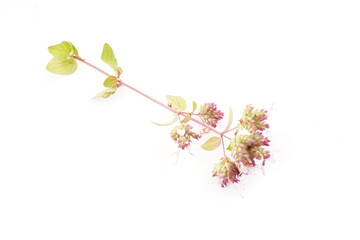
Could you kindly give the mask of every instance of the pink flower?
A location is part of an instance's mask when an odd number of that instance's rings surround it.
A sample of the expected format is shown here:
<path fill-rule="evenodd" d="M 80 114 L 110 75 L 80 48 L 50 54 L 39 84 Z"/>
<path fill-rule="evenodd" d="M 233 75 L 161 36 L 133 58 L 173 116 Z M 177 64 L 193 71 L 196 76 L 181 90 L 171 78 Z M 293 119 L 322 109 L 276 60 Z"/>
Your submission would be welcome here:
<path fill-rule="evenodd" d="M 218 110 L 216 104 L 212 103 L 206 103 L 202 105 L 201 104 L 199 115 L 202 121 L 207 124 L 215 128 L 216 128 L 218 121 L 222 119 L 224 115 L 224 114 L 222 111 Z"/>
<path fill-rule="evenodd" d="M 267 111 L 263 109 L 258 110 L 254 110 L 254 109 L 255 108 L 248 104 L 244 110 L 242 118 L 240 120 L 239 128 L 248 130 L 251 134 L 257 131 L 262 131 L 270 127 L 269 126 L 265 121 L 267 119 L 268 115 L 267 116 Z"/>
<path fill-rule="evenodd" d="M 197 139 L 201 138 L 201 134 L 196 134 L 196 133 L 191 131 L 192 127 L 191 125 L 184 123 L 182 123 L 182 124 L 178 126 L 171 130 L 171 138 L 177 143 L 179 148 L 184 149 L 189 146 L 191 142 L 191 138 L 196 139 Z"/>
<path fill-rule="evenodd" d="M 249 135 L 239 135 L 232 139 L 229 146 L 229 150 L 231 151 L 232 156 L 235 160 L 235 162 L 244 164 L 246 166 L 256 166 L 255 160 L 263 160 L 263 165 L 265 164 L 265 160 L 270 157 L 269 151 L 265 150 L 264 146 L 269 146 L 269 142 L 270 142 L 268 138 L 263 136 L 261 132 L 256 132 Z"/>
<path fill-rule="evenodd" d="M 237 164 L 229 159 L 229 158 L 225 156 L 220 159 L 220 162 L 215 164 L 213 172 L 213 177 L 218 176 L 221 182 L 221 186 L 223 187 L 227 186 L 228 181 L 229 182 L 236 183 L 239 181 L 238 177 L 240 177 L 242 173 L 241 173 Z"/>

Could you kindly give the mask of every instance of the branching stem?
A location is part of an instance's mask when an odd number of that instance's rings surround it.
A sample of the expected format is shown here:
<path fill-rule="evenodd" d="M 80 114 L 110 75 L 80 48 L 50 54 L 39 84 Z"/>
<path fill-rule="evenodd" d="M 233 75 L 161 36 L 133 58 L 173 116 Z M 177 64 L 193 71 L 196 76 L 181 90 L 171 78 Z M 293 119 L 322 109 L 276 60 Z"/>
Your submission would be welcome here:
<path fill-rule="evenodd" d="M 234 130 L 238 128 L 236 127 L 233 128 L 228 130 L 227 130 L 223 132 L 225 134 L 226 133 Z"/>
<path fill-rule="evenodd" d="M 178 115 L 185 117 L 187 113 L 178 111 L 163 103 L 142 92 L 126 83 L 125 83 L 119 78 L 116 79 L 121 83 L 121 85 L 126 87 L 132 90 L 148 99 L 157 104 Z M 223 143 L 223 138 L 227 138 L 227 139 L 231 140 L 231 138 L 218 131 L 214 128 L 198 120 L 191 117 L 190 116 L 190 120 L 204 127 L 221 136 Z M 74 56 L 73 58 L 87 65 L 101 73 L 107 76 L 111 76 L 112 75 L 108 73 L 81 58 Z"/>

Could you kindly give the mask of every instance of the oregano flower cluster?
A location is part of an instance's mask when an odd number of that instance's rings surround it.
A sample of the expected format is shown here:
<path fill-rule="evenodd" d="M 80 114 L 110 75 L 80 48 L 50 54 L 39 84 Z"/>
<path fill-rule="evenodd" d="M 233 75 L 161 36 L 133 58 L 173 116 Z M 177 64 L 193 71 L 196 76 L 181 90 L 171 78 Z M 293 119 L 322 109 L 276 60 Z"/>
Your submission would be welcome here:
<path fill-rule="evenodd" d="M 178 145 L 178 147 L 184 150 L 185 148 L 189 146 L 192 140 L 190 139 L 195 139 L 197 140 L 201 138 L 201 134 L 197 134 L 197 133 L 191 131 L 192 128 L 194 128 L 190 125 L 186 123 L 182 123 L 171 130 L 171 137 Z"/>
<path fill-rule="evenodd" d="M 242 175 L 246 172 L 246 168 L 255 167 L 260 161 L 263 166 L 270 156 L 269 149 L 269 140 L 263 132 L 270 127 L 267 122 L 268 114 L 266 110 L 262 109 L 255 109 L 252 105 L 247 105 L 244 110 L 242 116 L 235 127 L 231 128 L 233 117 L 232 109 L 230 107 L 226 126 L 223 130 L 218 130 L 219 122 L 223 120 L 225 113 L 219 109 L 215 103 L 204 103 L 197 108 L 197 103 L 193 101 L 190 109 L 188 109 L 187 102 L 181 96 L 166 95 L 167 105 L 136 89 L 123 81 L 120 77 L 122 73 L 122 69 L 118 65 L 117 60 L 113 51 L 109 44 L 105 43 L 102 51 L 101 58 L 113 71 L 112 75 L 91 64 L 79 56 L 78 51 L 72 43 L 65 41 L 59 44 L 51 46 L 48 49 L 53 58 L 47 66 L 47 70 L 53 73 L 66 75 L 75 72 L 77 68 L 77 61 L 81 62 L 106 75 L 103 85 L 106 88 L 94 97 L 107 98 L 116 93 L 118 87 L 126 87 L 173 113 L 173 118 L 170 122 L 164 123 L 153 123 L 159 126 L 164 126 L 175 125 L 170 131 L 170 137 L 179 148 L 183 150 L 190 147 L 194 140 L 205 139 L 201 147 L 209 152 L 222 146 L 222 155 L 218 163 L 215 164 L 212 175 L 219 178 L 221 186 L 224 187 L 231 183 L 237 183 Z M 196 131 L 195 124 L 201 127 L 201 131 Z M 210 133 L 216 135 L 210 137 Z"/>
<path fill-rule="evenodd" d="M 270 152 L 264 148 L 269 146 L 270 140 L 264 136 L 263 131 L 270 127 L 265 121 L 267 118 L 267 111 L 263 110 L 255 110 L 251 105 L 247 105 L 245 109 L 242 118 L 240 119 L 238 127 L 235 133 L 235 136 L 230 142 L 228 149 L 231 153 L 233 160 L 233 168 L 236 167 L 238 168 L 238 173 L 237 177 L 240 177 L 242 174 L 242 169 L 246 167 L 256 167 L 256 160 L 262 160 L 262 165 L 265 166 L 265 160 L 270 157 Z M 221 178 L 222 182 L 222 186 L 226 186 L 227 182 L 237 182 L 237 178 L 232 177 L 229 174 L 225 176 L 223 174 Z M 213 176 L 220 176 L 221 174 L 215 166 L 214 172 Z M 240 130 L 246 129 L 249 132 L 246 134 L 238 134 Z M 234 172 L 236 170 L 231 170 Z"/>
<path fill-rule="evenodd" d="M 226 156 L 225 156 L 220 159 L 220 162 L 216 163 L 214 167 L 213 174 L 214 177 L 219 177 L 219 178 L 221 182 L 221 186 L 223 187 L 227 186 L 228 182 L 236 183 L 239 182 L 239 178 L 242 174 L 242 172 L 240 172 L 239 165 Z"/>
<path fill-rule="evenodd" d="M 216 128 L 218 121 L 222 119 L 224 115 L 224 114 L 222 111 L 218 110 L 216 104 L 212 103 L 205 103 L 205 104 L 200 106 L 200 111 L 199 115 L 202 121 L 207 124 L 215 128 Z"/>

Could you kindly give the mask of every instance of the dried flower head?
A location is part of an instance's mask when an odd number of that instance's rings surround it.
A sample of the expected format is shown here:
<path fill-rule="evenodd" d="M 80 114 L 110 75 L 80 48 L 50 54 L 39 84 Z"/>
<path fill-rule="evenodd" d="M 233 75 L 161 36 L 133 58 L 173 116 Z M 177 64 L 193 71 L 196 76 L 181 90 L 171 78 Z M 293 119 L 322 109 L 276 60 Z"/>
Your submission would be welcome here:
<path fill-rule="evenodd" d="M 193 128 L 191 125 L 184 123 L 182 123 L 182 124 L 176 127 L 171 130 L 171 138 L 177 143 L 179 148 L 184 149 L 189 146 L 191 142 L 191 138 L 195 139 L 199 139 L 201 136 L 201 134 L 196 134 L 196 133 L 191 131 L 192 127 Z"/>
<path fill-rule="evenodd" d="M 213 176 L 216 176 L 220 178 L 222 188 L 223 187 L 225 187 L 229 181 L 233 183 L 237 183 L 239 181 L 238 177 L 240 177 L 241 173 L 239 168 L 239 164 L 237 164 L 229 159 L 229 158 L 225 156 L 220 159 L 220 162 L 215 164 L 213 172 Z"/>
<path fill-rule="evenodd" d="M 265 121 L 267 118 L 267 111 L 263 109 L 257 110 L 253 110 L 255 109 L 251 105 L 247 105 L 244 110 L 243 113 L 242 117 L 240 120 L 239 128 L 248 130 L 251 134 L 257 131 L 262 131 L 268 128 L 269 128 L 269 126 Z"/>
<path fill-rule="evenodd" d="M 241 163 L 247 166 L 255 166 L 255 159 L 259 160 L 263 159 L 263 165 L 265 164 L 265 160 L 270 157 L 269 151 L 265 150 L 263 146 L 269 146 L 269 139 L 263 136 L 261 132 L 257 132 L 249 135 L 239 135 L 232 139 L 228 149 L 231 151 L 232 156 L 235 160 L 235 162 Z"/>
<path fill-rule="evenodd" d="M 207 124 L 215 128 L 216 128 L 218 121 L 222 119 L 224 115 L 224 113 L 220 110 L 218 110 L 216 104 L 212 103 L 206 103 L 201 106 L 200 105 L 200 110 L 199 115 L 202 121 Z"/>

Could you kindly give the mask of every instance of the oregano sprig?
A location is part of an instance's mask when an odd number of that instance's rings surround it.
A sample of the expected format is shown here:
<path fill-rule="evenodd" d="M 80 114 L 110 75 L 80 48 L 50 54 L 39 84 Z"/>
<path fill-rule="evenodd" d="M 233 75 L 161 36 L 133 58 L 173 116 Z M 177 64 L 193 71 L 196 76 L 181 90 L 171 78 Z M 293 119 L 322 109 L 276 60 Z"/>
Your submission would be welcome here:
<path fill-rule="evenodd" d="M 234 183 L 238 182 L 243 173 L 247 172 L 246 168 L 255 167 L 259 161 L 264 165 L 266 160 L 271 156 L 268 149 L 270 140 L 265 135 L 263 131 L 270 127 L 266 122 L 268 115 L 266 110 L 262 109 L 255 109 L 252 105 L 247 105 L 239 122 L 235 127 L 231 128 L 233 120 L 233 113 L 230 107 L 227 126 L 222 131 L 218 129 L 218 123 L 224 118 L 224 113 L 219 109 L 215 103 L 204 103 L 199 106 L 195 101 L 192 101 L 191 110 L 187 110 L 188 106 L 186 100 L 180 96 L 166 95 L 167 104 L 162 103 L 121 80 L 122 69 L 119 66 L 113 50 L 109 44 L 105 43 L 102 51 L 101 58 L 112 70 L 114 74 L 110 74 L 86 61 L 78 55 L 78 51 L 73 44 L 68 41 L 64 41 L 58 44 L 48 47 L 48 50 L 53 57 L 48 64 L 46 68 L 50 72 L 63 75 L 75 73 L 77 66 L 77 60 L 104 74 L 106 77 L 102 85 L 106 88 L 94 97 L 107 98 L 116 93 L 117 89 L 122 86 L 126 87 L 173 113 L 173 118 L 169 121 L 165 123 L 153 123 L 159 126 L 168 126 L 176 124 L 170 132 L 170 136 L 180 149 L 184 150 L 190 146 L 193 140 L 199 140 L 211 132 L 217 136 L 211 136 L 200 146 L 205 150 L 212 151 L 222 146 L 223 154 L 219 163 L 214 165 L 213 176 L 219 177 L 222 187 L 226 187 L 229 182 Z M 194 124 L 200 126 L 201 130 L 197 132 Z M 233 137 L 228 136 L 229 132 L 233 132 Z"/>

